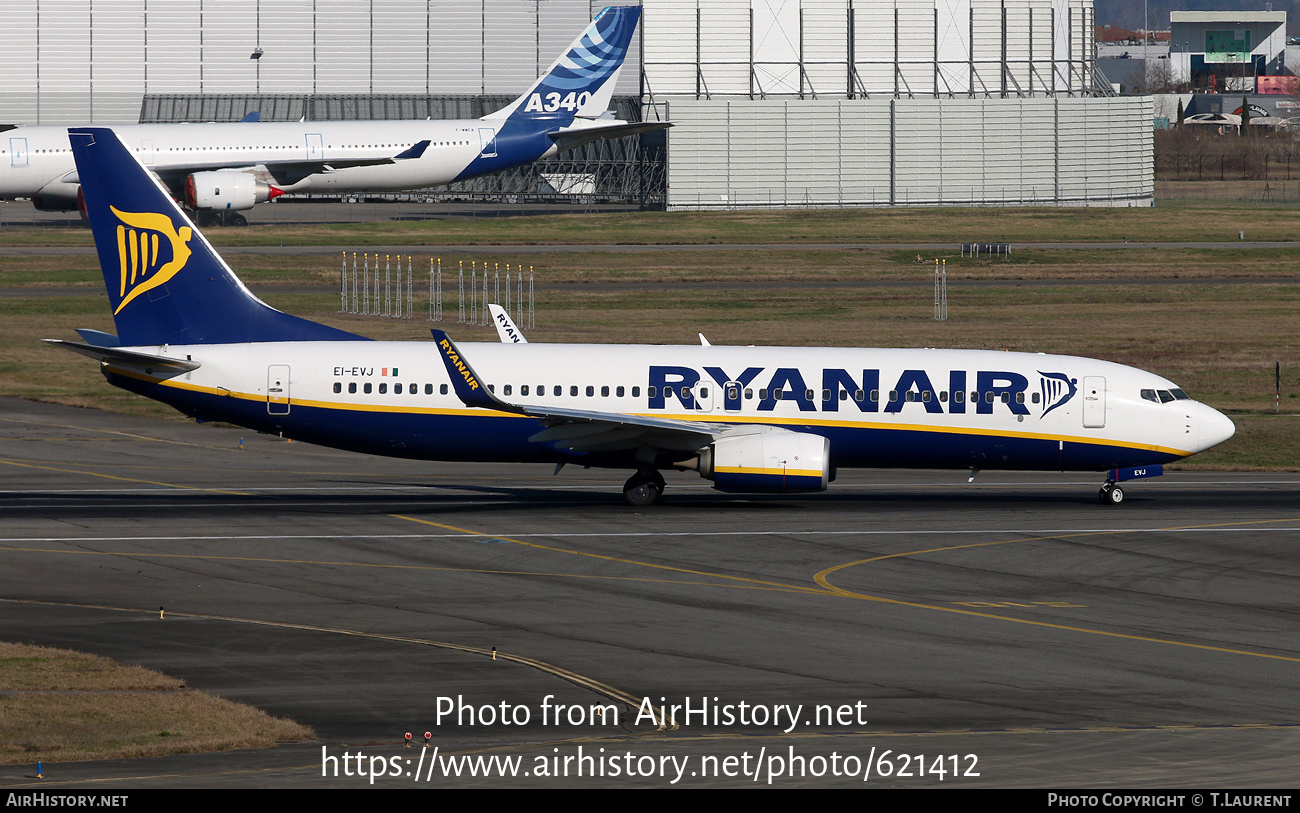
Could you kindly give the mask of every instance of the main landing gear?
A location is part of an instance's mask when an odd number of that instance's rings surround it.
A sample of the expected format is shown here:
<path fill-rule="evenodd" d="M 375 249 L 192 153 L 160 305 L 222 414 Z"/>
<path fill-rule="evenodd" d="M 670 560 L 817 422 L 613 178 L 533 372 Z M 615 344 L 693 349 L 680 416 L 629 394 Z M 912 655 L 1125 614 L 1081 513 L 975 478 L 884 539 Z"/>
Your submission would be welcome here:
<path fill-rule="evenodd" d="M 624 488 L 624 497 L 629 504 L 635 507 L 643 507 L 651 505 L 659 498 L 665 487 L 665 480 L 657 470 L 652 468 L 640 470 L 626 481 Z"/>
<path fill-rule="evenodd" d="M 244 227 L 248 225 L 247 218 L 237 212 L 199 210 L 201 211 L 194 212 L 195 222 L 201 227 L 219 226 L 236 227 Z"/>

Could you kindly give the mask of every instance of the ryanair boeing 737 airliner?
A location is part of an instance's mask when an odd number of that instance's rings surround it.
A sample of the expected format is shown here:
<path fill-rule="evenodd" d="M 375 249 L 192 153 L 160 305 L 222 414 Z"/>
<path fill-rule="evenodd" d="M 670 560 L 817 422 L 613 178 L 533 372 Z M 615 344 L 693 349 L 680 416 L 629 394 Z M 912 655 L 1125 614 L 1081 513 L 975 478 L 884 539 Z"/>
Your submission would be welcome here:
<path fill-rule="evenodd" d="M 246 220 L 238 213 L 287 192 L 360 193 L 426 188 L 463 180 L 539 160 L 586 143 L 667 128 L 667 122 L 628 122 L 614 119 L 607 110 L 641 12 L 636 6 L 605 8 L 533 86 L 511 104 L 481 119 L 433 121 L 356 121 L 346 122 L 159 124 L 126 125 L 113 128 L 125 145 L 183 201 L 207 221 L 241 226 Z M 39 209 L 76 210 L 81 183 L 64 126 L 11 127 L 0 134 L 0 199 L 28 196 Z"/>
<path fill-rule="evenodd" d="M 1105 471 L 1102 502 L 1122 502 L 1121 481 L 1161 474 L 1161 466 L 1219 444 L 1234 434 L 1232 421 L 1160 376 L 1110 362 L 1070 356 L 961 350 L 539 344 L 522 341 L 513 325 L 503 325 L 502 344 L 457 344 L 439 329 L 431 342 L 379 342 L 274 310 L 251 294 L 132 151 L 108 128 L 71 129 L 70 137 L 118 334 L 81 330 L 84 343 L 47 340 L 100 361 L 109 383 L 173 406 L 196 419 L 224 421 L 307 442 L 370 453 L 430 460 L 540 462 L 632 470 L 623 492 L 632 505 L 652 504 L 665 488 L 661 468 L 696 470 L 721 490 L 737 492 L 817 492 L 844 466 Z"/>

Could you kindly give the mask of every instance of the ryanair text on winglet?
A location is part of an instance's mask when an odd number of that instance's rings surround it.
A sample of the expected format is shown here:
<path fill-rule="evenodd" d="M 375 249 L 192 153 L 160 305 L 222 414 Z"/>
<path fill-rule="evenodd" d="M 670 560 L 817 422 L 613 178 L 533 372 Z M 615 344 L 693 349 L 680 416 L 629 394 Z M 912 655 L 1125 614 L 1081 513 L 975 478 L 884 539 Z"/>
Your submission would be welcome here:
<path fill-rule="evenodd" d="M 461 374 L 470 388 L 477 391 L 479 384 L 468 368 L 461 360 L 451 343 L 447 339 L 439 340 L 439 344 L 443 349 L 447 357 L 450 361 Z"/>

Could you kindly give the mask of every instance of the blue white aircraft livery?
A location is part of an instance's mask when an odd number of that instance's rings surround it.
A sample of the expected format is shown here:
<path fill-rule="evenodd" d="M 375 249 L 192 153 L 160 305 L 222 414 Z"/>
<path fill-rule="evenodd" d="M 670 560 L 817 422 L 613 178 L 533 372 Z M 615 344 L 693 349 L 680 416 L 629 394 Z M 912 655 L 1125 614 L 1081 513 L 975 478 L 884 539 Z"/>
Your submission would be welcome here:
<path fill-rule="evenodd" d="M 289 192 L 359 193 L 425 188 L 463 180 L 547 158 L 560 151 L 603 138 L 620 137 L 669 127 L 667 122 L 626 122 L 611 117 L 607 110 L 640 15 L 640 7 L 605 8 L 527 92 L 506 107 L 480 119 L 431 121 L 360 121 L 346 122 L 155 124 L 114 126 L 120 140 L 192 210 L 207 219 L 240 226 L 247 221 L 236 213 Z M 31 198 L 38 209 L 76 210 L 80 183 L 65 127 L 36 126 L 0 130 L 0 199 Z"/>
<path fill-rule="evenodd" d="M 694 469 L 724 492 L 821 492 L 843 466 L 1106 471 L 1101 500 L 1122 502 L 1121 481 L 1161 474 L 1161 466 L 1221 443 L 1235 432 L 1231 421 L 1160 376 L 1115 363 L 1071 356 L 962 350 L 538 344 L 525 342 L 504 311 L 492 309 L 502 342 L 459 345 L 439 329 L 431 342 L 379 342 L 271 309 L 248 291 L 158 181 L 109 128 L 70 130 L 70 138 L 118 334 L 81 329 L 82 342 L 47 340 L 98 360 L 110 383 L 173 406 L 196 419 L 219 420 L 308 442 L 377 454 L 432 460 L 566 463 L 631 470 L 623 492 L 633 506 L 653 503 L 665 487 L 661 469 Z"/>

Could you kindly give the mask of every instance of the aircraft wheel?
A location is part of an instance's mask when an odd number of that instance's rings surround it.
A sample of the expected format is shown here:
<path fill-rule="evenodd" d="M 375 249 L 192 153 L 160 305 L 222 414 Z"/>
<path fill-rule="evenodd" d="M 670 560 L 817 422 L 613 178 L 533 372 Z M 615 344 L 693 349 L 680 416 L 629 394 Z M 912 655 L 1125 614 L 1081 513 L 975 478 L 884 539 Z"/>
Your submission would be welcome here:
<path fill-rule="evenodd" d="M 641 473 L 637 473 L 627 480 L 624 487 L 624 497 L 629 504 L 635 507 L 645 507 L 653 504 L 661 494 L 662 489 L 652 476 Z M 661 477 L 658 482 L 663 482 Z"/>
<path fill-rule="evenodd" d="M 1124 499 L 1123 489 L 1113 484 L 1107 484 L 1100 489 L 1099 498 L 1103 504 L 1114 505 L 1118 505 L 1122 503 Z"/>
<path fill-rule="evenodd" d="M 231 227 L 244 227 L 248 225 L 247 219 L 241 214 L 236 213 L 228 216 L 227 225 Z"/>

